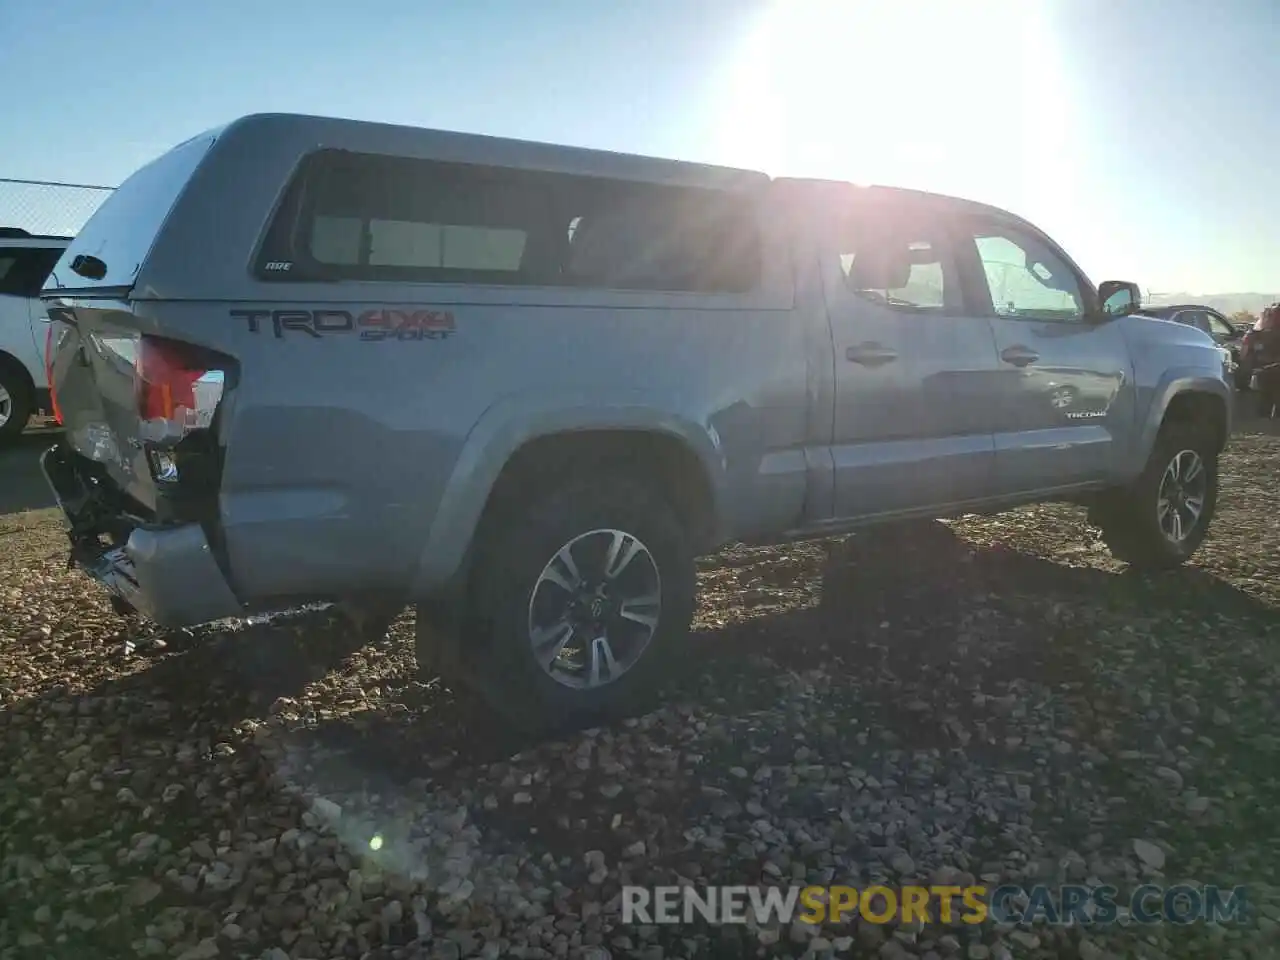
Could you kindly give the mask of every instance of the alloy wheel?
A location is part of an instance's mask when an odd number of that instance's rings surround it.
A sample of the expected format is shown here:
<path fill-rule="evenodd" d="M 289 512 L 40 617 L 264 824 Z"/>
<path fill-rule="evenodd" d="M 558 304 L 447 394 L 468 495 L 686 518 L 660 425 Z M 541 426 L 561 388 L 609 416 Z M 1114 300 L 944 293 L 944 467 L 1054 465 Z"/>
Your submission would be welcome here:
<path fill-rule="evenodd" d="M 638 662 L 654 638 L 661 613 L 661 579 L 655 558 L 642 541 L 632 534 L 616 529 L 595 529 L 577 537 L 562 546 L 545 565 L 531 593 L 528 611 L 528 638 L 536 661 L 553 680 L 572 689 L 593 689 L 615 682 Z"/>
<path fill-rule="evenodd" d="M 1162 533 L 1172 544 L 1181 545 L 1195 531 L 1201 520 L 1208 490 L 1208 472 L 1200 455 L 1192 450 L 1184 449 L 1172 457 L 1161 478 L 1157 501 L 1157 516 Z"/>

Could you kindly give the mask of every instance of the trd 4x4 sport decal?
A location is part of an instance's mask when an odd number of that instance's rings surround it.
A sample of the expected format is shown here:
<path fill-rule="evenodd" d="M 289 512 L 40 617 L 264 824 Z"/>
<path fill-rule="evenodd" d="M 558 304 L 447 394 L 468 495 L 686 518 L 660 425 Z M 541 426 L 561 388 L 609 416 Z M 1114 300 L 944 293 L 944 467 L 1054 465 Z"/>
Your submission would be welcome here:
<path fill-rule="evenodd" d="M 355 315 L 347 311 L 330 309 L 308 310 L 304 309 L 260 310 L 236 309 L 229 312 L 232 318 L 246 321 L 250 332 L 258 333 L 269 327 L 277 338 L 284 338 L 286 333 L 301 334 L 315 338 L 356 333 L 361 341 L 412 341 L 445 339 L 456 331 L 453 313 L 447 311 L 411 308 L 374 308 Z"/>

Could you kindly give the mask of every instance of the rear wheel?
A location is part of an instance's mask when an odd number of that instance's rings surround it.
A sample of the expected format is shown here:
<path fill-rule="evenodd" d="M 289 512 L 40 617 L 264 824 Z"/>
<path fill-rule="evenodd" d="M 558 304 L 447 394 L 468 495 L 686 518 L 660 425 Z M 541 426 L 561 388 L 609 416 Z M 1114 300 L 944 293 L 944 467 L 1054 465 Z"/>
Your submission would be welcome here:
<path fill-rule="evenodd" d="M 1218 483 L 1218 450 L 1213 438 L 1193 424 L 1175 422 L 1164 425 L 1144 471 L 1131 487 L 1108 494 L 1092 508 L 1089 520 L 1101 529 L 1104 541 L 1115 557 L 1137 568 L 1155 570 L 1172 568 L 1187 561 L 1206 537 L 1216 506 Z"/>
<path fill-rule="evenodd" d="M 11 363 L 0 361 L 0 445 L 10 442 L 23 432 L 33 411 L 33 405 L 30 387 L 22 373 Z"/>
<path fill-rule="evenodd" d="M 622 475 L 603 475 L 588 483 L 576 483 L 534 499 L 520 517 L 486 532 L 477 558 L 476 577 L 460 678 L 508 721 L 530 731 L 550 732 L 595 724 L 635 712 L 648 703 L 683 650 L 694 607 L 696 579 L 693 553 L 674 509 L 651 490 Z"/>

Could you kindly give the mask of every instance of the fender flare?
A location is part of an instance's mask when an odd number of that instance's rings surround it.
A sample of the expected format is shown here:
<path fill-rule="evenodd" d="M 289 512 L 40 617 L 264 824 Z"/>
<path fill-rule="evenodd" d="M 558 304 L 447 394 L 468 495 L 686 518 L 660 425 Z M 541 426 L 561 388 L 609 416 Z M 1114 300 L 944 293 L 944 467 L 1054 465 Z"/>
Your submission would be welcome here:
<path fill-rule="evenodd" d="M 1136 470 L 1141 470 L 1155 444 L 1156 437 L 1164 421 L 1170 404 L 1176 396 L 1188 393 L 1198 393 L 1211 395 L 1222 401 L 1226 420 L 1224 438 L 1230 435 L 1231 428 L 1233 396 L 1229 386 L 1219 377 L 1206 375 L 1202 369 L 1173 368 L 1165 372 L 1155 390 L 1140 435 L 1140 442 L 1137 449 L 1142 458 Z"/>
<path fill-rule="evenodd" d="M 592 430 L 636 431 L 662 434 L 680 441 L 695 455 L 705 474 L 711 495 L 713 516 L 719 516 L 724 497 L 726 466 L 719 436 L 711 425 L 701 425 L 657 405 L 653 399 L 638 393 L 601 402 L 597 394 L 534 392 L 508 396 L 486 409 L 468 433 L 445 487 L 427 534 L 426 543 L 411 581 L 411 599 L 428 596 L 449 584 L 462 567 L 494 484 L 511 457 L 529 442 L 543 437 Z"/>

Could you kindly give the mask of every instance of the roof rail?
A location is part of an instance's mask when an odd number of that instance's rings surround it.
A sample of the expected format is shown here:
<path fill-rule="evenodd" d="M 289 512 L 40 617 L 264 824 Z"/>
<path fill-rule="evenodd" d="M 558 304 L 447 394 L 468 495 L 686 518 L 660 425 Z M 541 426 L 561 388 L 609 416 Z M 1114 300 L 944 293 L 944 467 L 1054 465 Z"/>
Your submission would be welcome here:
<path fill-rule="evenodd" d="M 31 237 L 30 232 L 24 229 L 15 227 L 0 227 L 0 238 L 27 238 Z"/>

